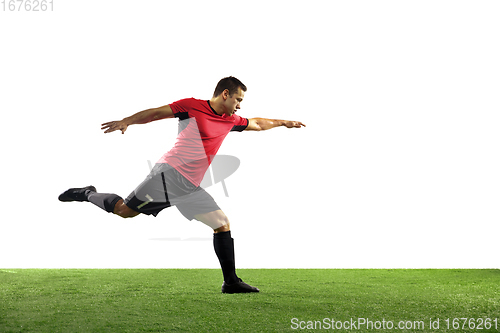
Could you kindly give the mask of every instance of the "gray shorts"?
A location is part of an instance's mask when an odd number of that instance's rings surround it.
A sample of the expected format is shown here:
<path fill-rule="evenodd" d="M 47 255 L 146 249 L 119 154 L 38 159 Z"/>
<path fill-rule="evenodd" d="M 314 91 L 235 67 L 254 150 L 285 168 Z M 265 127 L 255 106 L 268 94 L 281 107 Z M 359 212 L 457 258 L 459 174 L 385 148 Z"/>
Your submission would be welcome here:
<path fill-rule="evenodd" d="M 160 211 L 171 206 L 175 206 L 187 219 L 192 220 L 195 215 L 212 212 L 220 209 L 210 194 L 209 194 L 202 188 L 193 184 L 189 181 L 173 167 L 165 163 L 159 163 L 154 166 L 147 178 L 123 201 L 128 207 L 140 213 L 157 216 Z"/>

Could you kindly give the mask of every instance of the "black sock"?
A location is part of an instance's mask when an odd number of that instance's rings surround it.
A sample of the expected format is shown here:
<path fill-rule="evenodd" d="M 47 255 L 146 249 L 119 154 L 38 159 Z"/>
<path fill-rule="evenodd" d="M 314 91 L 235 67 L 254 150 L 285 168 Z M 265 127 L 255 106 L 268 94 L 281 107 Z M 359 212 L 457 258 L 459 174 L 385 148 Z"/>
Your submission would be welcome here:
<path fill-rule="evenodd" d="M 214 248 L 222 269 L 224 280 L 227 284 L 231 284 L 235 283 L 239 281 L 235 271 L 234 243 L 234 241 L 231 237 L 231 231 L 214 233 L 213 244 L 214 242 Z"/>
<path fill-rule="evenodd" d="M 104 210 L 110 213 L 112 213 L 117 202 L 122 199 L 121 197 L 115 194 L 105 193 L 99 193 L 91 191 L 88 191 L 87 194 L 88 200 L 92 203 Z"/>

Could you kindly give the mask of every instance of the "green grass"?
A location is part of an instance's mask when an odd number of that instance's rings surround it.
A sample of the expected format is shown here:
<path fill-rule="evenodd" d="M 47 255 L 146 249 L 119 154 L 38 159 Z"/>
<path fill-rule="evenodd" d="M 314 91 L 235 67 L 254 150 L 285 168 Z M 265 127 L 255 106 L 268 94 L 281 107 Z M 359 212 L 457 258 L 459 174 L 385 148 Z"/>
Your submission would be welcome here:
<path fill-rule="evenodd" d="M 232 295 L 220 294 L 221 270 L 190 270 L 78 270 L 0 269 L 0 332 L 230 332 L 291 332 L 308 330 L 292 329 L 292 318 L 303 321 L 302 326 L 306 326 L 308 321 L 321 321 L 325 318 L 347 321 L 365 318 L 374 322 L 392 321 L 395 326 L 400 322 L 424 321 L 425 326 L 418 329 L 397 329 L 389 330 L 361 327 L 349 330 L 319 330 L 315 331 L 388 332 L 500 332 L 500 270 L 241 270 L 237 273 L 247 282 L 260 288 L 262 293 Z M 445 319 L 464 318 L 498 319 L 498 327 L 489 329 L 463 330 L 461 320 L 459 329 L 447 329 Z M 440 319 L 440 329 L 430 329 L 429 318 Z"/>

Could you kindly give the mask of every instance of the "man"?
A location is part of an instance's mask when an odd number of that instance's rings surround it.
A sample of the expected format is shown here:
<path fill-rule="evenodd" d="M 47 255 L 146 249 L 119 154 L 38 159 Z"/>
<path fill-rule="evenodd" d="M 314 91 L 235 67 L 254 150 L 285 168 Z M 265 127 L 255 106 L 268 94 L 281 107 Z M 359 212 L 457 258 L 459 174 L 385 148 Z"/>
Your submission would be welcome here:
<path fill-rule="evenodd" d="M 174 147 L 161 158 L 143 183 L 125 199 L 115 194 L 97 192 L 95 187 L 71 188 L 59 196 L 59 200 L 64 202 L 75 201 L 88 201 L 108 212 L 127 218 L 135 217 L 140 214 L 156 215 L 165 208 L 175 206 L 189 220 L 196 219 L 214 229 L 213 245 L 222 269 L 224 280 L 222 287 L 222 293 L 239 293 L 256 292 L 260 290 L 245 283 L 235 274 L 234 243 L 231 236 L 229 220 L 210 195 L 199 186 L 205 173 L 227 134 L 231 131 L 253 130 L 255 131 L 266 130 L 280 126 L 291 128 L 299 128 L 305 125 L 300 122 L 259 118 L 246 119 L 235 114 L 239 109 L 247 88 L 242 82 L 232 76 L 222 79 L 217 85 L 211 100 L 185 99 L 160 107 L 139 112 L 120 121 L 113 121 L 102 124 L 102 129 L 107 133 L 119 130 L 124 134 L 129 125 L 142 124 L 175 117 L 179 119 L 179 133 Z"/>

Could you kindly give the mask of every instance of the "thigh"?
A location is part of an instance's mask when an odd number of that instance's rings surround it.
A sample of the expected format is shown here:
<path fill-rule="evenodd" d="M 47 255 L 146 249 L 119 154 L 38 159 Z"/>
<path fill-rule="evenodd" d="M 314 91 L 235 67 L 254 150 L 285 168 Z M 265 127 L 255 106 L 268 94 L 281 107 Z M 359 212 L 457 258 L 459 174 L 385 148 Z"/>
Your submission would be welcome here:
<path fill-rule="evenodd" d="M 199 188 L 191 194 L 181 197 L 175 198 L 172 202 L 182 214 L 185 217 L 189 220 L 196 218 L 196 216 L 220 210 L 220 208 L 215 201 L 212 196 L 203 189 Z"/>
<path fill-rule="evenodd" d="M 229 226 L 229 221 L 227 217 L 223 211 L 219 209 L 219 210 L 214 211 L 195 215 L 194 218 L 210 227 L 214 230 L 219 229 L 225 226 Z"/>

